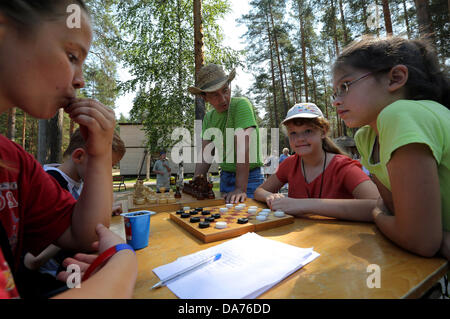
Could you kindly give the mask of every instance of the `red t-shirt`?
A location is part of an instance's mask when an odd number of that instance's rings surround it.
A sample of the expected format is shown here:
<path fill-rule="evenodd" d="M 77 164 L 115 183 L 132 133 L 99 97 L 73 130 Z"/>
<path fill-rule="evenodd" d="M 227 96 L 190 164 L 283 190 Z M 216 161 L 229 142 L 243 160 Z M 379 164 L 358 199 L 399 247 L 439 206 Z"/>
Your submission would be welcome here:
<path fill-rule="evenodd" d="M 334 157 L 325 169 L 323 179 L 322 193 L 321 198 L 340 199 L 350 199 L 354 198 L 352 194 L 354 189 L 362 182 L 370 179 L 362 170 L 362 166 L 358 161 L 353 160 L 346 156 L 337 154 Z M 301 162 L 301 157 L 296 154 L 285 159 L 279 166 L 276 175 L 281 182 L 289 184 L 288 197 L 295 198 L 308 198 L 308 191 L 311 198 L 319 198 L 322 174 L 321 174 L 310 183 L 306 184 L 302 171 Z"/>
<path fill-rule="evenodd" d="M 15 286 L 14 280 L 8 264 L 4 258 L 1 248 L 0 250 L 0 299 L 20 298 L 19 297 L 19 295 Z"/>
<path fill-rule="evenodd" d="M 9 265 L 13 271 L 17 270 L 21 255 L 25 252 L 30 252 L 34 255 L 38 255 L 42 250 L 59 238 L 70 225 L 72 214 L 76 201 L 69 192 L 63 189 L 54 178 L 45 172 L 39 162 L 17 144 L 0 135 L 0 159 L 3 165 L 7 164 L 8 168 L 0 167 L 0 220 L 5 230 L 14 259 L 14 265 Z"/>

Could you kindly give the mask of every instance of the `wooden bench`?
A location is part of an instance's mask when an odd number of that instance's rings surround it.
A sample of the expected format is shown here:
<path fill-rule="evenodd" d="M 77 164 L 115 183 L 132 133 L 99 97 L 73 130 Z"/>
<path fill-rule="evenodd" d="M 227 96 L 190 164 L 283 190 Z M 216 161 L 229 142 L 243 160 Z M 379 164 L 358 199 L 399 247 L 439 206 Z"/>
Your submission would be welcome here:
<path fill-rule="evenodd" d="M 126 190 L 126 184 L 124 182 L 124 176 L 119 175 L 115 175 L 114 177 L 113 175 L 113 188 L 118 186 L 120 191 L 122 185 L 123 185 L 125 190 Z"/>

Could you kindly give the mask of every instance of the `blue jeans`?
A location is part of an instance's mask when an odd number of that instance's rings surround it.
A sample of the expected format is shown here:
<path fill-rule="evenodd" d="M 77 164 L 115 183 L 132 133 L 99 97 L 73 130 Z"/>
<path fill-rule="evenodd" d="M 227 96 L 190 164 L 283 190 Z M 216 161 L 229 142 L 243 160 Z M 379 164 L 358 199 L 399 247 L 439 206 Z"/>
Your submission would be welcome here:
<path fill-rule="evenodd" d="M 254 193 L 257 187 L 261 185 L 264 181 L 261 167 L 250 170 L 249 173 L 247 188 L 246 193 L 248 198 L 254 198 Z M 233 172 L 221 171 L 220 178 L 220 191 L 223 193 L 227 193 L 231 192 L 235 189 L 236 177 L 236 173 Z"/>

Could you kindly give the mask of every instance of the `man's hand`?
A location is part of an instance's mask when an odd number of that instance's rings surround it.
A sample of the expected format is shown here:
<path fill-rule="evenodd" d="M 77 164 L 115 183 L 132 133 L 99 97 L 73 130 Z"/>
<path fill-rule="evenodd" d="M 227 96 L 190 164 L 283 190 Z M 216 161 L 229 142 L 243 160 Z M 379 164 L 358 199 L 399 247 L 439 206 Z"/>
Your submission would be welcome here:
<path fill-rule="evenodd" d="M 241 190 L 237 188 L 234 191 L 230 192 L 225 195 L 225 199 L 226 203 L 235 203 L 244 202 L 247 198 L 247 194 Z"/>

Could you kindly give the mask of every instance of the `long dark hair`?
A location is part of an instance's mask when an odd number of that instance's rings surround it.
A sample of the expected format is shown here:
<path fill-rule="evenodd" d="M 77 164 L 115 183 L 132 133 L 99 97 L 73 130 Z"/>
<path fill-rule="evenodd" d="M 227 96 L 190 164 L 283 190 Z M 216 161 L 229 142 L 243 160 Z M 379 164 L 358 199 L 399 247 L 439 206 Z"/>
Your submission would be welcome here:
<path fill-rule="evenodd" d="M 382 39 L 375 38 L 368 36 L 364 36 L 362 40 L 353 42 L 345 48 L 335 62 L 333 69 L 334 71 L 346 66 L 369 71 L 376 71 L 387 72 L 396 65 L 403 64 L 408 68 L 408 79 L 405 85 L 406 93 L 406 98 L 412 100 L 433 100 L 442 104 L 449 108 L 449 84 L 448 75 L 440 66 L 434 48 L 427 39 L 418 39 L 410 40 L 398 37 L 390 37 Z"/>

